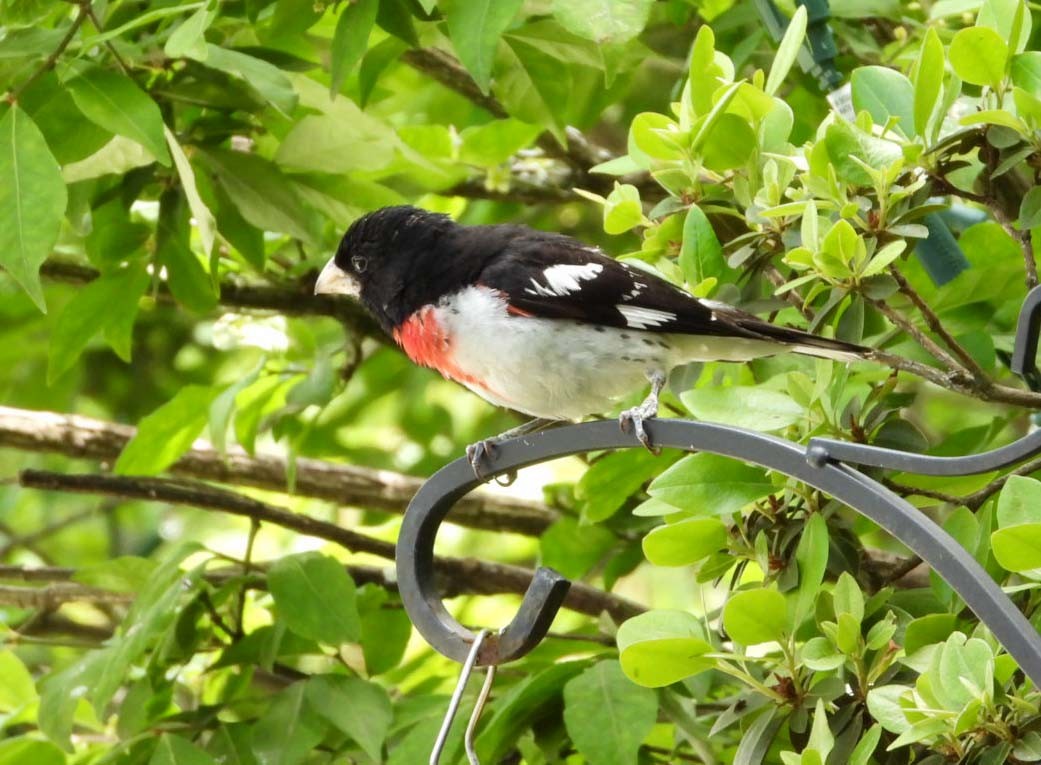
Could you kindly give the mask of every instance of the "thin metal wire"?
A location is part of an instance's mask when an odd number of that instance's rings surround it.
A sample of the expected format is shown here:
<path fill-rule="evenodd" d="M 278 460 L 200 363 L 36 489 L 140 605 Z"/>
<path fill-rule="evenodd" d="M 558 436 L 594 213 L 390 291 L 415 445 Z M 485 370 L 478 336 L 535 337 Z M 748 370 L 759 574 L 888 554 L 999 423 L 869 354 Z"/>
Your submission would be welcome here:
<path fill-rule="evenodd" d="M 467 726 L 464 737 L 464 745 L 467 757 L 470 765 L 481 765 L 474 747 L 474 737 L 479 719 L 490 694 L 495 677 L 497 668 L 494 664 L 489 666 L 483 684 Z"/>
<path fill-rule="evenodd" d="M 443 750 L 449 733 L 471 673 L 476 662 L 482 644 L 489 633 L 488 629 L 482 629 L 475 635 L 471 649 L 462 667 L 458 682 L 450 700 L 448 708 L 435 742 L 429 760 L 429 765 L 438 765 Z"/>

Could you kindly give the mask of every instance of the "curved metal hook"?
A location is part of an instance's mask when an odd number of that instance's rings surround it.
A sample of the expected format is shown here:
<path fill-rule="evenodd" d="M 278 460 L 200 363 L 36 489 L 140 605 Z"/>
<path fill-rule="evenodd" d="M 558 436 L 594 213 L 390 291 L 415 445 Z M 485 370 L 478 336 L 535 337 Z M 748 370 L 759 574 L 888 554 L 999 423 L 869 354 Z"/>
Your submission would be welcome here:
<path fill-rule="evenodd" d="M 986 472 L 1009 466 L 1041 452 L 1041 431 L 1036 431 L 1010 444 L 981 454 L 947 458 L 924 455 L 880 447 L 822 438 L 811 439 L 805 456 L 812 465 L 820 466 L 829 461 L 885 468 L 927 475 L 944 476 L 964 475 Z M 1041 331 L 1041 287 L 1035 287 L 1025 297 L 1018 319 L 1014 350 L 1010 366 L 1014 373 L 1028 381 L 1039 376 L 1036 359 Z"/>
<path fill-rule="evenodd" d="M 830 463 L 817 465 L 807 462 L 804 447 L 776 437 L 720 425 L 688 421 L 654 419 L 645 424 L 653 444 L 691 451 L 706 451 L 753 463 L 792 476 L 826 493 L 879 524 L 916 553 L 946 581 L 987 626 L 1035 683 L 1041 685 L 1041 636 L 970 553 L 928 517 L 877 482 L 848 466 Z M 439 471 L 421 489 L 407 511 L 398 545 L 397 571 L 400 594 L 411 619 L 424 638 L 440 653 L 463 662 L 475 636 L 451 617 L 440 600 L 434 584 L 432 539 L 451 506 L 478 484 L 466 459 L 459 459 Z M 498 445 L 492 475 L 580 452 L 641 446 L 633 436 L 622 432 L 614 421 L 600 421 L 565 427 L 516 438 Z M 521 657 L 541 640 L 565 596 L 568 580 L 546 569 L 541 569 L 525 596 L 520 612 L 505 630 L 501 641 L 481 651 L 480 664 L 495 664 Z"/>

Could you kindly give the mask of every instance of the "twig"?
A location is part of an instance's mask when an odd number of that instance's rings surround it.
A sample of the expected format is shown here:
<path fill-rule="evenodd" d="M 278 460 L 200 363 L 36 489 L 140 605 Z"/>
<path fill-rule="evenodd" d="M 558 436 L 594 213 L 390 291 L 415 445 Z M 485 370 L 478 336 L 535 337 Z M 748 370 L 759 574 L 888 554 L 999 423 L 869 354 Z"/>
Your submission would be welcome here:
<path fill-rule="evenodd" d="M 1033 248 L 1032 238 L 1030 230 L 1021 230 L 1016 228 L 1015 222 L 1000 205 L 995 202 L 987 206 L 995 219 L 1012 239 L 1020 243 L 1024 259 L 1026 285 L 1028 290 L 1032 289 L 1039 284 L 1038 270 Z"/>
<path fill-rule="evenodd" d="M 970 509 L 975 511 L 992 496 L 1000 491 L 1011 476 L 1025 476 L 1041 470 L 1041 457 L 1022 464 L 1014 470 L 996 479 L 984 487 L 975 492 L 961 498 L 959 502 Z"/>
<path fill-rule="evenodd" d="M 58 59 L 68 46 L 86 19 L 90 9 L 89 1 L 79 5 L 78 13 L 64 36 L 59 42 L 56 48 L 34 72 L 19 86 L 6 94 L 6 100 L 12 104 L 16 103 L 19 97 L 38 79 L 44 74 L 54 68 Z"/>
<path fill-rule="evenodd" d="M 955 505 L 960 505 L 964 501 L 960 497 L 944 492 L 902 484 L 888 479 L 883 478 L 881 481 L 885 487 L 904 496 L 919 496 L 937 500 Z"/>
<path fill-rule="evenodd" d="M 369 554 L 388 559 L 394 559 L 394 545 L 320 520 L 288 511 L 251 498 L 195 481 L 93 474 L 65 474 L 46 471 L 26 470 L 20 473 L 20 482 L 24 487 L 64 491 L 94 493 L 186 505 L 244 516 L 338 544 L 349 551 Z M 525 593 L 535 572 L 522 567 L 505 564 L 494 564 L 470 558 L 435 557 L 436 570 L 468 585 L 470 592 L 477 594 Z M 618 620 L 628 618 L 644 610 L 638 604 L 580 583 L 574 583 L 564 606 L 581 613 L 597 615 L 605 611 Z"/>
<path fill-rule="evenodd" d="M 251 519 L 250 527 L 243 559 L 243 575 L 248 576 L 252 568 L 252 555 L 255 541 L 261 527 L 260 521 L 256 519 Z M 243 623 L 246 598 L 246 591 L 244 587 L 239 593 L 236 610 L 236 634 L 241 637 L 244 633 Z"/>
<path fill-rule="evenodd" d="M 106 48 L 110 51 L 123 73 L 129 75 L 131 68 L 119 53 L 110 39 L 106 39 L 105 44 Z M 101 23 L 94 12 L 92 7 L 89 3 L 83 7 L 90 19 L 99 33 L 104 31 Z"/>
<path fill-rule="evenodd" d="M 40 541 L 78 523 L 96 518 L 102 513 L 113 509 L 113 505 L 103 505 L 99 508 L 91 508 L 74 513 L 62 519 L 30 533 L 10 538 L 0 549 L 0 560 L 13 550 L 20 547 L 31 547 Z"/>
<path fill-rule="evenodd" d="M 48 585 L 40 588 L 24 587 L 9 585 L 0 585 L 0 604 L 27 609 L 35 609 L 54 610 L 65 603 L 74 601 L 111 604 L 120 604 L 130 602 L 134 595 L 108 591 L 69 582 Z"/>
<path fill-rule="evenodd" d="M 870 303 L 893 323 L 914 339 L 917 343 L 933 356 L 952 372 L 958 372 L 967 373 L 964 367 L 952 356 L 910 321 L 890 306 L 884 300 L 874 299 L 865 296 L 866 300 Z"/>
<path fill-rule="evenodd" d="M 31 451 L 58 453 L 73 457 L 107 461 L 115 459 L 136 431 L 132 427 L 81 416 L 11 408 L 0 406 L 0 445 Z M 400 514 L 423 483 L 421 479 L 394 472 L 333 463 L 309 458 L 297 458 L 295 495 Z M 199 441 L 169 469 L 180 475 L 288 493 L 286 460 L 280 456 L 258 454 L 252 457 L 236 447 L 222 454 L 203 441 Z M 537 536 L 558 519 L 558 515 L 539 503 L 497 496 L 478 491 L 460 500 L 449 516 L 450 522 L 471 527 Z"/>
<path fill-rule="evenodd" d="M 916 307 L 930 329 L 943 340 L 946 345 L 958 358 L 966 369 L 980 382 L 986 381 L 988 377 L 986 373 L 958 341 L 945 328 L 937 315 L 895 266 L 890 266 L 889 273 L 897 283 L 899 291 L 907 297 Z"/>

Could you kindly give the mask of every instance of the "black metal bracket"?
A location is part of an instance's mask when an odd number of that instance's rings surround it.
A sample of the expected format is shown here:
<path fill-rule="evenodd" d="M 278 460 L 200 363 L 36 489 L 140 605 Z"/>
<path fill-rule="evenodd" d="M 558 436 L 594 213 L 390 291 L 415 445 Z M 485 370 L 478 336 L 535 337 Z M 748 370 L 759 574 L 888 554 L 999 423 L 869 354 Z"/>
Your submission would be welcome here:
<path fill-rule="evenodd" d="M 844 462 L 937 475 L 964 475 L 1004 467 L 1041 452 L 1041 433 L 1035 432 L 1010 445 L 975 456 L 940 458 L 824 439 L 813 439 L 808 447 L 765 434 L 710 423 L 657 419 L 645 423 L 654 446 L 709 452 L 755 464 L 791 476 L 830 495 L 878 524 L 912 550 L 951 586 L 995 636 L 1033 682 L 1041 687 L 1041 636 L 970 553 L 928 517 L 898 495 Z M 455 502 L 480 484 L 466 459 L 459 459 L 440 470 L 423 485 L 408 508 L 397 544 L 397 573 L 399 590 L 407 612 L 422 636 L 439 652 L 459 662 L 464 662 L 476 635 L 458 623 L 445 609 L 435 583 L 433 550 L 437 529 Z M 498 445 L 487 479 L 554 458 L 588 451 L 640 447 L 638 441 L 610 420 L 558 428 L 513 439 Z M 514 619 L 495 638 L 484 641 L 477 660 L 480 665 L 499 664 L 520 658 L 541 641 L 565 598 L 571 582 L 552 570 L 539 567 Z M 1026 296 L 1016 339 L 1015 370 L 1022 375 L 1033 368 L 1041 324 L 1041 287 Z"/>

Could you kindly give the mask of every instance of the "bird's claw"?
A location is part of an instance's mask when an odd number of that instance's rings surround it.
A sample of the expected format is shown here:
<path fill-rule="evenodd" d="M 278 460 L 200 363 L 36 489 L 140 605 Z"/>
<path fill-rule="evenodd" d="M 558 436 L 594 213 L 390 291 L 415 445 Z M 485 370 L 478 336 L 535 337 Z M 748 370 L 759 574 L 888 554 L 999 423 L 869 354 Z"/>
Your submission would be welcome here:
<path fill-rule="evenodd" d="M 644 421 L 653 417 L 655 413 L 647 413 L 640 407 L 635 407 L 622 412 L 619 417 L 619 426 L 624 433 L 628 433 L 632 430 L 638 441 L 649 451 L 656 456 L 661 455 L 661 448 L 652 445 L 644 426 Z"/>
<path fill-rule="evenodd" d="M 476 478 L 483 481 L 487 477 L 483 468 L 496 459 L 498 439 L 484 439 L 466 447 L 466 454 L 467 458 Z M 500 486 L 510 486 L 516 479 L 517 475 L 516 471 L 511 471 L 495 479 Z"/>
<path fill-rule="evenodd" d="M 485 476 L 482 469 L 483 463 L 494 461 L 496 454 L 496 445 L 494 441 L 490 439 L 485 439 L 466 446 L 466 455 L 470 465 L 474 473 L 477 478 L 483 480 Z"/>

